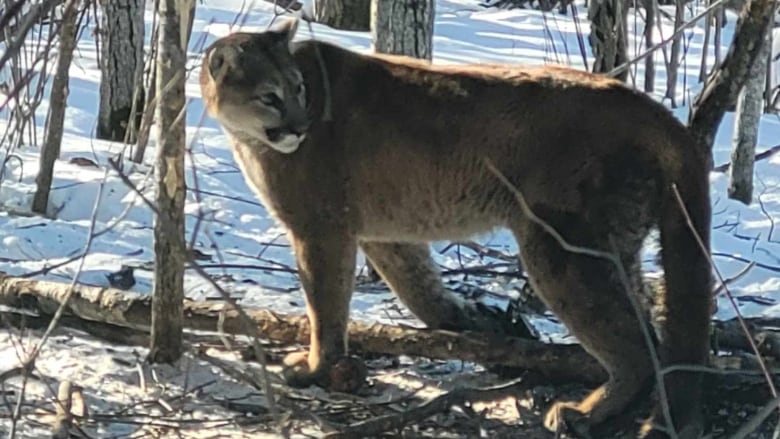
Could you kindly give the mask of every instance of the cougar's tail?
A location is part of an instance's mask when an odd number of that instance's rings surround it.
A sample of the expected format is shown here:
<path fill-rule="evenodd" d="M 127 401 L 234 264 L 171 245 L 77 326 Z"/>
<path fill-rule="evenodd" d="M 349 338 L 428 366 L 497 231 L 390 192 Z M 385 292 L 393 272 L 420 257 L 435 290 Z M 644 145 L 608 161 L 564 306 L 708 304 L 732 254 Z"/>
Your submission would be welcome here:
<path fill-rule="evenodd" d="M 708 358 L 712 293 L 712 278 L 709 260 L 711 211 L 709 192 L 709 154 L 697 154 L 695 148 L 683 152 L 683 160 L 672 167 L 681 170 L 665 177 L 661 214 L 659 225 L 662 249 L 662 262 L 665 275 L 666 291 L 664 296 L 660 298 L 663 310 L 661 315 L 659 352 L 662 368 L 675 364 L 705 365 Z M 665 386 L 675 428 L 682 438 L 699 437 L 701 430 L 702 373 L 674 372 L 665 374 Z M 660 417 L 656 415 L 656 421 L 662 421 Z"/>

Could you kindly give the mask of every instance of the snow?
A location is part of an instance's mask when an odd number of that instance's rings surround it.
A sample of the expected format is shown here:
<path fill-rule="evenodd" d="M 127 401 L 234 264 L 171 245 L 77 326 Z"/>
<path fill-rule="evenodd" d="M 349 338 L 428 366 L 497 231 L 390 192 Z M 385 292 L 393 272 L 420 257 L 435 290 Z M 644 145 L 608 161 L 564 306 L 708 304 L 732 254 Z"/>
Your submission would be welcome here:
<path fill-rule="evenodd" d="M 37 271 L 35 278 L 68 282 L 77 274 L 78 260 L 48 269 L 80 254 L 86 245 L 95 203 L 97 233 L 77 282 L 108 287 L 106 275 L 125 265 L 136 267 L 136 291 L 149 294 L 152 284 L 152 213 L 109 166 L 107 161 L 126 151 L 125 145 L 93 139 L 97 115 L 99 75 L 93 34 L 82 32 L 73 63 L 61 158 L 56 165 L 49 212 L 51 218 L 28 215 L 37 175 L 39 144 L 0 153 L 9 155 L 0 184 L 0 271 L 17 276 Z M 191 153 L 187 156 L 187 235 L 210 260 L 202 261 L 223 287 L 247 305 L 270 308 L 279 312 L 302 313 L 304 303 L 283 229 L 276 225 L 248 188 L 232 158 L 226 137 L 215 120 L 204 116 L 197 81 L 201 49 L 231 31 L 263 31 L 274 18 L 272 5 L 264 1 L 210 0 L 198 4 L 189 53 L 187 132 Z M 435 63 L 496 62 L 535 64 L 561 64 L 584 68 L 577 37 L 582 36 L 588 62 L 593 62 L 587 38 L 586 11 L 578 0 L 579 25 L 568 16 L 527 9 L 506 10 L 481 8 L 476 0 L 436 1 L 434 56 Z M 780 316 L 780 231 L 773 229 L 780 209 L 780 157 L 776 156 L 756 164 L 756 192 L 753 204 L 746 206 L 726 198 L 727 174 L 712 173 L 713 228 L 712 241 L 715 263 L 726 279 L 741 271 L 751 260 L 759 264 L 730 286 L 744 315 Z M 352 300 L 352 318 L 369 321 L 416 323 L 389 292 L 359 286 Z M 701 23 L 684 33 L 687 50 L 677 89 L 675 114 L 685 122 L 690 101 L 700 88 L 698 77 L 704 31 Z M 82 380 L 99 370 L 115 370 L 117 365 L 78 363 L 79 351 L 52 348 L 43 352 L 45 373 L 62 379 L 72 376 Z M 369 33 L 337 31 L 314 23 L 312 33 L 305 24 L 300 26 L 297 39 L 316 37 L 365 54 L 371 51 Z M 484 265 L 484 260 L 473 252 L 453 246 L 441 253 L 450 243 L 435 243 L 433 256 L 444 268 Z M 152 196 L 153 138 L 142 165 L 124 161 L 125 171 L 145 196 Z M 729 160 L 734 115 L 728 114 L 721 125 L 714 152 L 716 165 Z M 501 306 L 519 283 L 499 278 L 478 285 L 490 293 L 483 298 Z M 197 300 L 218 297 L 212 287 L 191 270 L 185 277 L 185 295 Z M 776 115 L 764 115 L 759 134 L 759 151 L 769 148 L 780 136 L 780 121 Z M 511 255 L 517 250 L 509 233 L 499 231 L 479 237 L 480 242 Z M 634 55 L 643 51 L 642 17 L 629 13 L 630 49 Z M 0 365 L 18 364 L 17 349 L 9 333 L 0 333 Z M 657 73 L 654 97 L 662 101 L 666 80 L 663 54 L 653 55 Z M 564 338 L 560 326 L 545 318 L 533 318 L 544 335 Z M 732 318 L 734 312 L 722 292 L 718 298 L 717 318 Z M 722 53 L 726 53 L 737 17 L 728 12 L 729 24 L 724 30 Z M 93 347 L 89 354 L 132 355 L 124 348 Z M 657 248 L 650 242 L 644 254 L 646 270 L 658 270 L 653 261 Z M 642 89 L 644 62 L 633 67 L 629 81 Z M 125 386 L 120 389 L 105 388 L 106 395 L 125 392 L 124 401 L 142 397 Z M 656 43 L 674 31 L 667 18 L 654 36 Z M 38 137 L 42 138 L 47 102 L 37 112 Z M 99 167 L 87 167 L 69 163 L 74 157 L 92 159 Z M 0 132 L 4 132 L 10 108 L 0 109 Z M 147 40 L 152 18 L 150 1 L 146 13 Z M 460 277 L 447 277 L 452 287 L 461 285 Z M 68 336 L 60 335 L 48 344 L 64 343 Z M 685 10 L 688 18 L 702 9 Z M 711 49 L 707 60 L 715 59 Z"/>

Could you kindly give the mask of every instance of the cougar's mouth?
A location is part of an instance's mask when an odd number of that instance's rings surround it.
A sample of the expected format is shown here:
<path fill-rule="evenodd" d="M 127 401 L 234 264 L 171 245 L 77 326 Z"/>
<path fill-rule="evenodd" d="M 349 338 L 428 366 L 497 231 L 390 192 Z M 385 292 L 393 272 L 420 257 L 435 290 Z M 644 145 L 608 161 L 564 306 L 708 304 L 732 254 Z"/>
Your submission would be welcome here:
<path fill-rule="evenodd" d="M 264 130 L 270 147 L 280 152 L 288 154 L 296 151 L 298 147 L 303 141 L 305 137 L 305 134 L 299 133 L 295 133 L 288 129 L 282 128 L 273 128 Z"/>
<path fill-rule="evenodd" d="M 291 134 L 286 130 L 279 128 L 274 128 L 270 129 L 266 129 L 266 135 L 267 139 L 271 142 L 278 142 L 284 135 Z"/>

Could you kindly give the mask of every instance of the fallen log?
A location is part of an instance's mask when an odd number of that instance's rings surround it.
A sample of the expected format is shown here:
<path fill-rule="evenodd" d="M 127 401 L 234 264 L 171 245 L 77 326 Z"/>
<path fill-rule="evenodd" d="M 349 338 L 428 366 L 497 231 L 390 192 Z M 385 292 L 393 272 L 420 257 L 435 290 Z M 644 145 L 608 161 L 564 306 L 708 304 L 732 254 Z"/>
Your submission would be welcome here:
<path fill-rule="evenodd" d="M 444 360 L 454 359 L 475 362 L 487 367 L 498 366 L 535 372 L 551 384 L 575 381 L 587 384 L 598 384 L 606 380 L 606 374 L 599 364 L 578 345 L 551 344 L 535 340 L 509 337 L 490 338 L 482 334 L 422 329 L 353 321 L 348 326 L 351 351 L 384 355 L 408 355 Z M 76 285 L 60 324 L 84 330 L 108 341 L 124 344 L 147 345 L 150 326 L 150 299 L 148 295 L 108 288 Z M 70 288 L 69 284 L 0 275 L 0 305 L 32 311 L 40 315 L 37 325 L 45 324 L 64 300 Z M 236 311 L 230 304 L 220 301 L 199 302 L 184 300 L 184 325 L 190 330 L 249 336 Z M 261 309 L 243 308 L 265 339 L 284 344 L 306 344 L 309 340 L 309 325 L 306 315 L 284 315 Z M 716 322 L 720 349 L 742 351 L 749 351 L 745 337 L 738 325 L 727 322 Z M 755 319 L 751 329 L 763 354 L 777 358 L 778 349 L 777 334 L 763 326 L 778 326 L 777 322 Z M 757 369 L 749 356 L 738 360 L 734 357 L 712 357 L 714 365 L 720 369 Z M 219 336 L 190 333 L 187 337 L 193 341 L 214 343 L 220 340 Z"/>
<path fill-rule="evenodd" d="M 453 359 L 476 362 L 485 366 L 501 366 L 537 372 L 552 383 L 575 381 L 594 384 L 603 382 L 606 378 L 605 372 L 597 362 L 578 345 L 553 344 L 532 340 L 509 337 L 490 338 L 482 334 L 409 328 L 376 323 L 370 324 L 352 321 L 348 328 L 351 349 L 360 352 L 389 355 L 410 355 L 445 360 Z M 149 331 L 151 310 L 149 296 L 110 288 L 76 285 L 66 307 L 66 315 L 145 332 Z M 30 310 L 46 315 L 52 315 L 64 300 L 70 288 L 69 284 L 0 275 L 0 305 Z M 184 327 L 194 330 L 220 332 L 238 335 L 248 335 L 242 325 L 237 311 L 229 304 L 222 302 L 198 302 L 186 300 L 184 306 Z M 243 308 L 264 338 L 283 343 L 309 343 L 309 319 L 304 315 L 281 315 L 268 310 Z"/>

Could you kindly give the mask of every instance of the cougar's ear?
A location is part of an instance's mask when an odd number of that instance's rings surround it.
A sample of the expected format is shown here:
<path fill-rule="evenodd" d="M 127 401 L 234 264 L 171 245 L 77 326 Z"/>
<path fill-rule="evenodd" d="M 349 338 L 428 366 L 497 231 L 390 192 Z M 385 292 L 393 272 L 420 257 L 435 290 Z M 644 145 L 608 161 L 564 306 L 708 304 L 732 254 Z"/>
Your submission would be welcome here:
<path fill-rule="evenodd" d="M 222 45 L 213 47 L 208 51 L 207 56 L 208 69 L 211 76 L 215 81 L 221 81 L 237 70 L 235 68 L 238 64 L 240 55 L 243 49 L 237 45 L 229 44 L 231 45 Z"/>
<path fill-rule="evenodd" d="M 289 47 L 297 31 L 299 23 L 299 19 L 294 17 L 281 19 L 272 25 L 267 32 L 273 37 L 276 42 L 283 44 Z"/>

